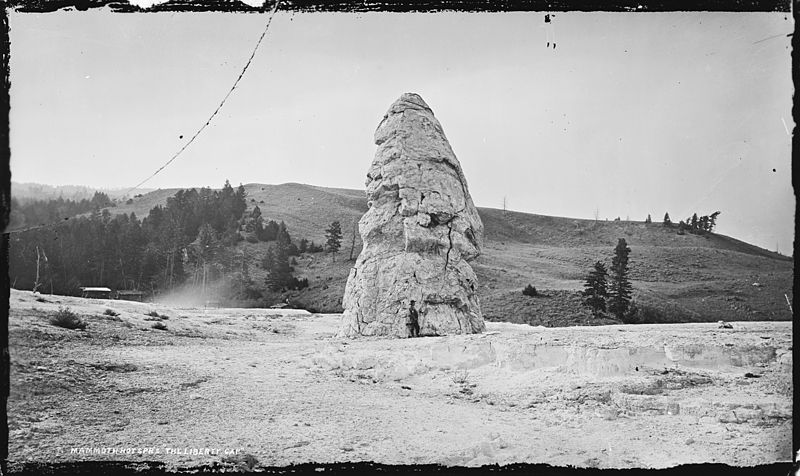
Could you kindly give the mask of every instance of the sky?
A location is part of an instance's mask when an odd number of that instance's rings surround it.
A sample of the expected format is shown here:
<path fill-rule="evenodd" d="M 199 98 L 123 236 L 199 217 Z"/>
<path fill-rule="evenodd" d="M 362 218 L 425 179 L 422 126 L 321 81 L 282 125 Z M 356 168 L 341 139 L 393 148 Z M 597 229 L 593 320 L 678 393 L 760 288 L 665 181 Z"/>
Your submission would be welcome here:
<path fill-rule="evenodd" d="M 793 19 L 785 13 L 720 13 L 698 12 L 648 13 L 556 12 L 549 32 L 542 13 L 284 13 L 279 11 L 244 77 L 209 127 L 170 165 L 142 187 L 149 188 L 221 186 L 227 178 L 232 184 L 296 182 L 322 186 L 361 189 L 376 149 L 372 134 L 388 108 L 403 92 L 418 92 L 433 110 L 461 164 L 476 206 L 502 208 L 504 197 L 510 210 L 564 217 L 643 220 L 649 214 L 659 222 L 667 211 L 673 220 L 721 211 L 716 231 L 789 255 L 792 251 L 795 200 L 791 184 L 792 93 L 790 46 Z M 98 10 L 31 14 L 10 13 L 11 170 L 13 182 L 86 185 L 101 188 L 128 188 L 139 183 L 170 159 L 207 120 L 241 72 L 266 24 L 267 14 L 200 13 L 119 14 Z"/>

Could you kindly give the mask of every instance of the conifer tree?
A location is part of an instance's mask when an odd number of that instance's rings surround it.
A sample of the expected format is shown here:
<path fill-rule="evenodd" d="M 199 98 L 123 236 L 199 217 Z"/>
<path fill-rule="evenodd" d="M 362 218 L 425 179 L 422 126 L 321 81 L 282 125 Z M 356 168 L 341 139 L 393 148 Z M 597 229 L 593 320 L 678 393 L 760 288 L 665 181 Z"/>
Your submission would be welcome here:
<path fill-rule="evenodd" d="M 607 280 L 608 276 L 605 265 L 601 262 L 597 261 L 594 266 L 594 268 L 589 274 L 586 279 L 585 288 L 583 292 L 584 300 L 584 305 L 590 307 L 594 316 L 598 317 L 601 312 L 606 312 L 606 299 L 608 296 Z"/>
<path fill-rule="evenodd" d="M 612 260 L 609 290 L 609 311 L 619 319 L 622 320 L 630 304 L 632 293 L 632 286 L 628 278 L 628 263 L 630 250 L 624 238 L 620 238 L 615 249 L 615 254 Z"/>
<path fill-rule="evenodd" d="M 334 221 L 326 231 L 326 240 L 327 238 L 326 246 L 329 252 L 333 253 L 335 260 L 335 253 L 339 250 L 341 245 L 342 235 L 341 227 L 339 221 Z"/>
<path fill-rule="evenodd" d="M 712 233 L 714 229 L 716 224 L 716 220 L 719 215 L 722 212 L 718 211 L 713 212 L 709 217 L 709 227 L 708 231 Z"/>
<path fill-rule="evenodd" d="M 267 253 L 264 260 L 264 267 L 269 273 L 265 281 L 268 287 L 275 292 L 286 288 L 290 284 L 292 279 L 290 262 L 286 247 L 281 245 L 281 243 L 276 243 L 276 245 L 270 248 Z"/>

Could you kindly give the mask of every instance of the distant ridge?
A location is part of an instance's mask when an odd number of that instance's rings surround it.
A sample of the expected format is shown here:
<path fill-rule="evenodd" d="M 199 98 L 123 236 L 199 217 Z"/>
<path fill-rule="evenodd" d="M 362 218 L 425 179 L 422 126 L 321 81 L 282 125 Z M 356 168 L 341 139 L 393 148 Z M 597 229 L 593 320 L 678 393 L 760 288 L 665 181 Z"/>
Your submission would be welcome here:
<path fill-rule="evenodd" d="M 91 199 L 95 192 L 99 191 L 106 194 L 112 199 L 120 199 L 127 196 L 128 188 L 103 188 L 78 185 L 62 185 L 56 186 L 44 184 L 25 182 L 11 182 L 11 192 L 12 198 L 20 202 L 26 202 L 36 200 L 43 200 L 56 199 L 60 198 L 79 201 L 83 199 Z M 129 195 L 143 194 L 148 193 L 155 189 L 150 188 L 145 189 L 139 189 Z"/>

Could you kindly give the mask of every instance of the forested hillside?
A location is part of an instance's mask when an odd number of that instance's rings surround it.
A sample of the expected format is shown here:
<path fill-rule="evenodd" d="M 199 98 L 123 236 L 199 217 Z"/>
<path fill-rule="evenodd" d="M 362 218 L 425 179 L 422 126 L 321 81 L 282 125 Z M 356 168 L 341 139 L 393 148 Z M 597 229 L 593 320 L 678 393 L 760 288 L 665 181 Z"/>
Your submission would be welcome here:
<path fill-rule="evenodd" d="M 22 218 L 23 224 L 56 223 L 52 225 L 11 234 L 9 270 L 12 286 L 21 289 L 35 289 L 62 294 L 75 294 L 80 286 L 106 286 L 116 289 L 164 290 L 190 279 L 197 279 L 197 274 L 212 253 L 218 254 L 214 269 L 222 273 L 235 267 L 243 274 L 242 268 L 225 251 L 242 238 L 238 233 L 246 206 L 243 188 L 234 189 L 227 181 L 224 187 L 217 191 L 208 188 L 184 190 L 167 199 L 165 204 L 154 206 L 141 220 L 135 213 L 117 214 L 107 196 L 97 192 L 93 199 L 76 202 L 62 199 L 27 203 L 14 209 L 16 215 Z"/>

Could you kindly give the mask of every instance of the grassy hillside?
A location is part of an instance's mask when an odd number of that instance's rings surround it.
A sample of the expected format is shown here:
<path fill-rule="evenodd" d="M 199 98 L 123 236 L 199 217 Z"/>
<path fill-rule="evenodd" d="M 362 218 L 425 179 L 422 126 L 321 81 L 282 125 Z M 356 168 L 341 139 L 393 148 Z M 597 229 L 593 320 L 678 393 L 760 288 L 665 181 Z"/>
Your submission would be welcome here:
<path fill-rule="evenodd" d="M 366 197 L 363 191 L 325 188 L 293 183 L 277 185 L 253 184 L 245 185 L 249 212 L 257 205 L 265 218 L 285 222 L 292 237 L 297 239 L 304 237 L 317 243 L 324 242 L 325 229 L 334 220 L 341 221 L 344 237 L 350 237 L 353 221 L 357 222 L 367 209 Z M 167 198 L 175 194 L 180 189 L 159 189 L 132 200 L 131 203 L 121 204 L 111 209 L 112 213 L 134 213 L 140 218 L 145 217 L 153 207 L 160 204 L 165 206 Z"/>
<path fill-rule="evenodd" d="M 630 265 L 636 301 L 661 313 L 653 319 L 662 321 L 791 320 L 784 294 L 792 298 L 793 263 L 791 259 L 723 235 L 678 235 L 675 228 L 665 228 L 658 223 L 597 221 L 546 216 L 486 208 L 478 208 L 484 224 L 486 245 L 483 253 L 473 264 L 479 279 L 483 311 L 488 319 L 546 325 L 564 325 L 587 322 L 588 316 L 576 293 L 582 288 L 582 281 L 594 262 L 600 260 L 609 264 L 618 238 L 625 238 L 631 248 Z M 324 242 L 324 229 L 334 220 L 340 221 L 344 232 L 343 249 L 335 262 L 326 253 L 300 256 L 295 267 L 296 275 L 309 278 L 310 288 L 290 295 L 293 303 L 324 312 L 340 312 L 343 289 L 352 262 L 347 262 L 353 223 L 368 209 L 363 191 L 320 187 L 291 183 L 279 185 L 246 184 L 248 207 L 259 206 L 265 218 L 285 222 L 293 239 L 305 238 L 320 243 Z M 157 190 L 113 209 L 117 213 L 135 212 L 141 218 L 156 204 L 165 202 L 176 190 Z M 257 265 L 266 251 L 266 243 L 237 245 L 246 249 L 255 281 L 262 282 L 264 273 Z M 522 297 L 521 288 L 530 283 L 548 296 L 541 298 Z"/>

